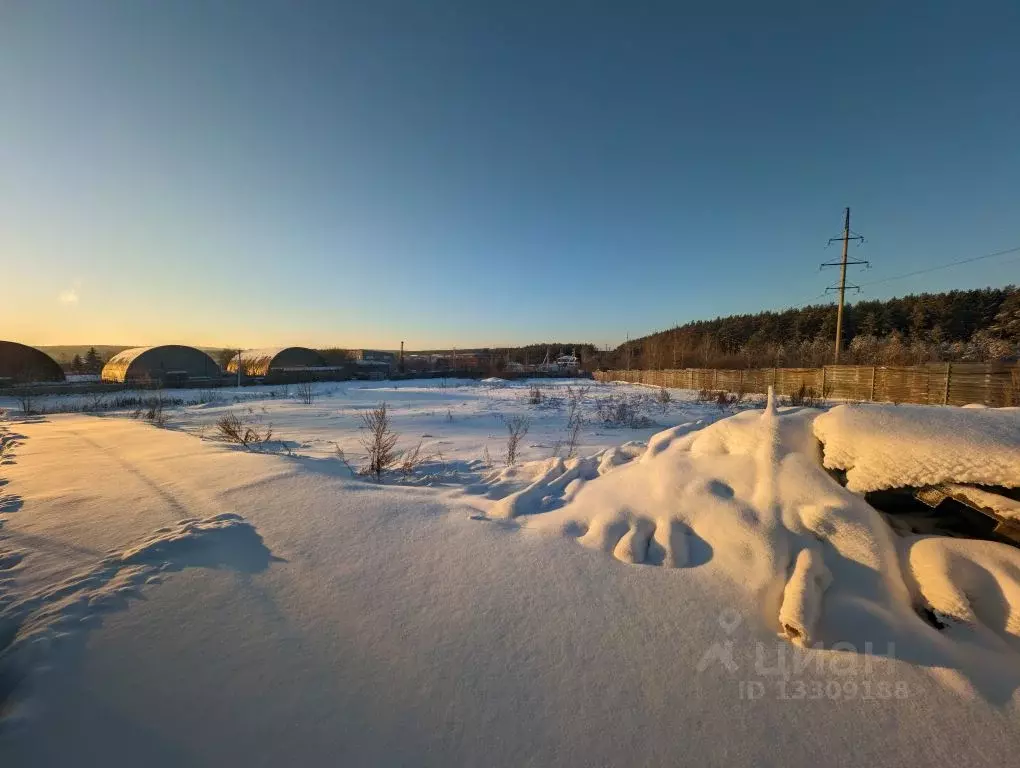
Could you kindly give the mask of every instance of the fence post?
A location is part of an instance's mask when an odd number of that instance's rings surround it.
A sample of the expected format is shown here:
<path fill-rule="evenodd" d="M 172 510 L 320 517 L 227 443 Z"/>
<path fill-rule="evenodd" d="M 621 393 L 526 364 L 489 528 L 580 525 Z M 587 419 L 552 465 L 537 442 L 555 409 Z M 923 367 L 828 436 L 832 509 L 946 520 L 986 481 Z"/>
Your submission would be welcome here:
<path fill-rule="evenodd" d="M 949 362 L 947 362 L 946 367 L 946 377 L 943 400 L 943 405 L 947 405 L 950 391 L 951 372 L 952 364 Z"/>
<path fill-rule="evenodd" d="M 869 401 L 874 402 L 875 400 L 875 392 L 876 370 L 877 366 L 874 365 L 872 366 L 871 377 L 870 394 Z"/>
<path fill-rule="evenodd" d="M 821 388 L 820 397 L 825 398 L 826 394 L 826 367 L 823 364 L 821 374 Z"/>

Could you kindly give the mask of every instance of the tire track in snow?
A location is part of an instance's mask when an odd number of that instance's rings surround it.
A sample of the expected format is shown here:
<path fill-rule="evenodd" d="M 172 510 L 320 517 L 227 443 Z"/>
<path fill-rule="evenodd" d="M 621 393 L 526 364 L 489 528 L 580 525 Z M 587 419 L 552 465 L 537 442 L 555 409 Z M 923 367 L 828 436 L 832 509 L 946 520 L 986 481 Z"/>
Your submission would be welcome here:
<path fill-rule="evenodd" d="M 136 463 L 126 460 L 112 449 L 74 430 L 66 430 L 71 434 L 102 453 L 118 464 L 127 472 L 159 496 L 174 513 L 179 520 L 185 520 L 193 517 L 193 513 L 181 502 L 177 496 L 153 480 L 140 469 Z"/>

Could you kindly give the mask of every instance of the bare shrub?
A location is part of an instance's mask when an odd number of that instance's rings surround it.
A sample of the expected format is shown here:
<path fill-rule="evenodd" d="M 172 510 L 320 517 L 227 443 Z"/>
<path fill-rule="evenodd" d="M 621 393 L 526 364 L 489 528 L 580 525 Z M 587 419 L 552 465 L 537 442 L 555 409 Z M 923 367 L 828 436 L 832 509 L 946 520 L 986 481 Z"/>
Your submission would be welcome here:
<path fill-rule="evenodd" d="M 228 442 L 239 443 L 243 443 L 244 424 L 236 414 L 228 412 L 215 423 L 220 436 Z"/>
<path fill-rule="evenodd" d="M 656 400 L 664 412 L 666 411 L 673 398 L 669 390 L 664 387 L 660 387 L 656 396 Z"/>
<path fill-rule="evenodd" d="M 95 413 L 103 410 L 104 402 L 108 393 L 101 391 L 87 393 L 87 403 L 86 408 L 87 412 Z"/>
<path fill-rule="evenodd" d="M 529 388 L 527 399 L 528 404 L 535 405 L 541 404 L 544 398 L 544 394 L 541 388 L 536 385 L 531 385 Z"/>
<path fill-rule="evenodd" d="M 166 401 L 161 391 L 157 391 L 157 394 L 147 399 L 145 406 L 145 419 L 155 426 L 162 428 L 166 426 L 168 420 L 168 416 L 165 411 Z"/>
<path fill-rule="evenodd" d="M 248 449 L 264 446 L 271 440 L 273 433 L 272 424 L 262 427 L 254 423 L 243 420 L 234 412 L 229 412 L 221 417 L 216 423 L 217 432 L 220 438 L 228 442 L 239 444 Z"/>
<path fill-rule="evenodd" d="M 808 387 L 802 383 L 796 392 L 790 395 L 789 401 L 791 405 L 815 408 L 820 407 L 824 404 L 824 398 L 818 396 L 813 388 Z"/>
<path fill-rule="evenodd" d="M 567 450 L 566 454 L 566 458 L 572 458 L 576 453 L 582 427 L 582 423 L 579 418 L 568 425 L 568 435 L 566 445 Z"/>
<path fill-rule="evenodd" d="M 482 458 L 483 466 L 490 469 L 493 465 L 490 453 L 487 444 L 483 448 L 483 453 Z"/>
<path fill-rule="evenodd" d="M 15 389 L 14 395 L 24 415 L 28 416 L 37 413 L 39 394 L 36 389 L 30 386 L 20 386 Z"/>
<path fill-rule="evenodd" d="M 522 414 L 503 420 L 508 430 L 508 436 L 506 450 L 506 466 L 513 466 L 517 463 L 520 445 L 527 433 L 530 427 L 530 419 Z"/>
<path fill-rule="evenodd" d="M 716 395 L 716 405 L 722 410 L 734 405 L 737 401 L 737 397 L 724 390 L 720 390 Z"/>
<path fill-rule="evenodd" d="M 601 423 L 608 427 L 615 427 L 643 428 L 654 426 L 654 422 L 641 412 L 644 408 L 648 407 L 649 399 L 641 396 L 611 396 L 600 401 L 596 408 L 597 417 Z"/>
<path fill-rule="evenodd" d="M 568 385 L 566 388 L 568 414 L 568 425 L 580 417 L 582 407 L 590 390 L 590 386 L 579 386 L 575 387 Z"/>
<path fill-rule="evenodd" d="M 568 407 L 567 414 L 567 438 L 566 442 L 567 450 L 566 458 L 570 458 L 575 455 L 581 432 L 585 421 L 582 409 L 583 405 L 591 386 L 582 386 L 574 387 L 568 386 L 566 390 Z"/>
<path fill-rule="evenodd" d="M 427 457 L 422 453 L 422 441 L 420 441 L 413 449 L 405 451 L 401 454 L 399 470 L 405 479 L 417 472 L 426 461 Z"/>
<path fill-rule="evenodd" d="M 295 395 L 303 404 L 308 405 L 313 404 L 315 397 L 315 390 L 313 382 L 299 382 L 295 388 Z"/>
<path fill-rule="evenodd" d="M 599 422 L 608 423 L 615 408 L 617 398 L 613 395 L 596 400 L 596 416 Z"/>
<path fill-rule="evenodd" d="M 393 466 L 398 458 L 395 449 L 398 438 L 398 434 L 392 430 L 386 403 L 382 402 L 376 409 L 361 414 L 362 426 L 366 433 L 361 439 L 362 444 L 366 449 L 368 456 L 368 464 L 363 470 L 364 474 L 374 475 L 377 481 L 381 481 L 382 474 Z"/>

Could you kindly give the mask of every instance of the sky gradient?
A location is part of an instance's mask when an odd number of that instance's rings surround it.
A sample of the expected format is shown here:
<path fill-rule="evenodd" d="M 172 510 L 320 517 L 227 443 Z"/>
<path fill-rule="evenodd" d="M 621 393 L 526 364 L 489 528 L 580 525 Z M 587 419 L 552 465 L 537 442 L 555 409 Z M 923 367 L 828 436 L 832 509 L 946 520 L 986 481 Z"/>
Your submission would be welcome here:
<path fill-rule="evenodd" d="M 853 207 L 853 227 L 868 239 L 853 255 L 874 264 L 853 280 L 862 284 L 1020 244 L 1020 3 L 857 3 L 844 14 L 815 3 L 548 2 L 460 1 L 208 2 L 0 0 L 0 337 L 32 344 L 175 342 L 215 346 L 292 344 L 385 347 L 496 346 L 547 339 L 611 344 L 692 319 L 826 301 L 822 290 L 838 276 L 817 266 L 840 255 L 826 240 L 839 233 L 843 206 Z M 1020 282 L 1020 252 L 866 288 L 867 298 Z"/>

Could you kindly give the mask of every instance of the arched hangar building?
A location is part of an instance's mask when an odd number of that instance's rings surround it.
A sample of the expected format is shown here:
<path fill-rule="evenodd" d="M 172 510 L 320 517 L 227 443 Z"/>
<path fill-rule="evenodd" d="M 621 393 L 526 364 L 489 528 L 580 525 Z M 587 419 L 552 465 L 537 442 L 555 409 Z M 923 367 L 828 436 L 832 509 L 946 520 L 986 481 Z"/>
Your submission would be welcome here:
<path fill-rule="evenodd" d="M 109 360 L 102 370 L 102 380 L 121 383 L 132 382 L 157 382 L 165 385 L 182 384 L 186 382 L 218 379 L 223 375 L 220 366 L 208 354 L 196 348 L 180 345 L 164 345 L 124 350 Z"/>
<path fill-rule="evenodd" d="M 234 356 L 228 364 L 227 369 L 228 373 L 237 374 L 239 364 L 243 375 L 253 377 L 265 377 L 272 374 L 291 373 L 298 373 L 302 370 L 321 368 L 328 364 L 322 355 L 313 349 L 301 347 L 285 347 L 283 348 L 268 348 L 245 350 Z"/>
<path fill-rule="evenodd" d="M 58 363 L 42 351 L 16 342 L 0 341 L 0 383 L 51 382 L 61 382 L 65 380 L 65 374 Z"/>

